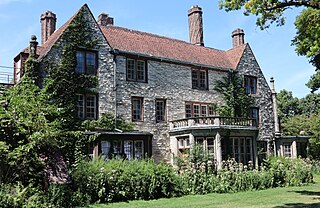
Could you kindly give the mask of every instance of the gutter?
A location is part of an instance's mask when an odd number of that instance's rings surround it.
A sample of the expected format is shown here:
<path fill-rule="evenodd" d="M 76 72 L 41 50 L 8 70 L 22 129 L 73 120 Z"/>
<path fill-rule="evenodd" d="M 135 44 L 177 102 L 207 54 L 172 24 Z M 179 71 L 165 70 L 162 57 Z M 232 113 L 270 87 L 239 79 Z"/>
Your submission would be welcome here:
<path fill-rule="evenodd" d="M 171 62 L 184 65 L 189 65 L 197 67 L 204 68 L 221 71 L 226 72 L 239 72 L 239 70 L 236 70 L 229 68 L 216 67 L 209 65 L 199 64 L 190 62 L 167 58 L 150 55 L 138 53 L 125 51 L 116 49 L 111 49 L 110 52 L 112 54 L 125 54 L 132 55 L 145 58 L 154 59 L 166 62 Z"/>

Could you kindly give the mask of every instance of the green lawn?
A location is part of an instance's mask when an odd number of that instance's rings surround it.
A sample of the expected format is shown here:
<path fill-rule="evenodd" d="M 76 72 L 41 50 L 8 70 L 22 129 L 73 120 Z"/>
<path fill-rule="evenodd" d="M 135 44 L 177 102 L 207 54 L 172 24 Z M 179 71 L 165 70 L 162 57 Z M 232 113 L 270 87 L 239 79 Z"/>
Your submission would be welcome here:
<path fill-rule="evenodd" d="M 121 207 L 130 208 L 196 208 L 239 208 L 244 207 L 248 208 L 252 207 L 267 208 L 313 208 L 320 207 L 320 175 L 315 175 L 315 184 L 311 184 L 307 186 L 278 188 L 259 191 L 252 191 L 236 193 L 226 194 L 192 195 L 178 198 L 153 200 L 149 201 L 132 201 L 121 203 L 116 203 L 105 205 L 93 205 L 89 208 L 102 208 L 106 207 L 117 208 Z"/>

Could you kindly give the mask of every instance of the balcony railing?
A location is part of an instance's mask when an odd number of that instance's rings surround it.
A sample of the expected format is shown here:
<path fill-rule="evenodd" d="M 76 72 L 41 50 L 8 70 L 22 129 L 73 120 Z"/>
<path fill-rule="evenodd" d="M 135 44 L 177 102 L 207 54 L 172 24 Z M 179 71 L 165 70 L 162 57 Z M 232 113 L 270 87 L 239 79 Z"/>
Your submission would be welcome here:
<path fill-rule="evenodd" d="M 10 85 L 13 84 L 13 75 L 10 73 L 0 72 L 0 84 Z"/>
<path fill-rule="evenodd" d="M 257 121 L 258 120 L 249 118 L 229 117 L 214 116 L 210 116 L 208 117 L 200 117 L 188 118 L 176 120 L 170 122 L 170 129 L 184 128 L 188 127 L 205 126 L 218 126 L 216 127 L 223 126 L 246 127 L 257 127 Z"/>

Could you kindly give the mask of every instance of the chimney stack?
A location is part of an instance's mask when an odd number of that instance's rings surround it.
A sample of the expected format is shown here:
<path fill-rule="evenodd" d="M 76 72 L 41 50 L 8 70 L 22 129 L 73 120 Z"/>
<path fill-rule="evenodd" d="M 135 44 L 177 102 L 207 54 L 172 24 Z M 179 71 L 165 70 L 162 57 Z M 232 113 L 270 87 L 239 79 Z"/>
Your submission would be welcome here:
<path fill-rule="evenodd" d="M 192 6 L 190 10 L 188 10 L 188 15 L 189 29 L 190 43 L 193 44 L 197 45 L 204 46 L 203 35 L 203 29 L 202 12 L 202 8 L 197 5 L 193 6 Z"/>
<path fill-rule="evenodd" d="M 56 23 L 57 19 L 55 14 L 54 13 L 50 11 L 47 11 L 41 15 L 41 21 L 40 19 L 41 25 L 41 44 L 43 45 L 48 39 L 55 30 L 56 28 Z"/>
<path fill-rule="evenodd" d="M 278 109 L 276 95 L 275 87 L 274 83 L 274 79 L 272 76 L 270 79 L 270 85 L 271 85 L 270 87 L 272 95 L 273 108 L 274 118 L 275 135 L 276 137 L 280 136 L 280 125 L 278 115 Z"/>
<path fill-rule="evenodd" d="M 110 17 L 109 18 L 109 14 L 103 13 L 101 13 L 98 17 L 98 24 L 102 26 L 104 26 L 113 25 L 114 23 L 114 18 Z"/>
<path fill-rule="evenodd" d="M 233 48 L 244 44 L 244 36 L 245 34 L 243 29 L 238 28 L 232 32 L 232 40 Z"/>
<path fill-rule="evenodd" d="M 31 39 L 29 46 L 29 56 L 34 59 L 35 57 L 36 59 L 37 53 L 37 46 L 38 44 L 37 39 L 35 35 L 33 35 L 32 34 Z"/>

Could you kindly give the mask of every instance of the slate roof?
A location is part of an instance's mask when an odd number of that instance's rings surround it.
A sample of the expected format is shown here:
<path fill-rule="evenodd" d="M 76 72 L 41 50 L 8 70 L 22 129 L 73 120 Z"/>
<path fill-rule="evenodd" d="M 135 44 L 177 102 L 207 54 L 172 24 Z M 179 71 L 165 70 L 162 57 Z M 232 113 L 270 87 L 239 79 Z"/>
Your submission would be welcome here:
<path fill-rule="evenodd" d="M 247 44 L 242 45 L 231 49 L 227 51 L 219 50 L 202 46 L 194 45 L 182 40 L 175 39 L 153 34 L 111 25 L 109 26 L 100 26 L 100 28 L 111 48 L 116 49 L 124 53 L 132 53 L 168 60 L 181 62 L 208 67 L 227 69 L 236 69 L 245 48 Z M 71 17 L 68 21 L 52 34 L 46 42 L 42 46 L 38 46 L 37 53 L 40 59 L 44 57 L 50 50 L 54 44 L 59 38 L 72 21 L 76 15 L 80 12 L 83 7 L 86 7 L 90 11 L 86 4 Z M 28 47 L 23 52 L 28 53 Z"/>

